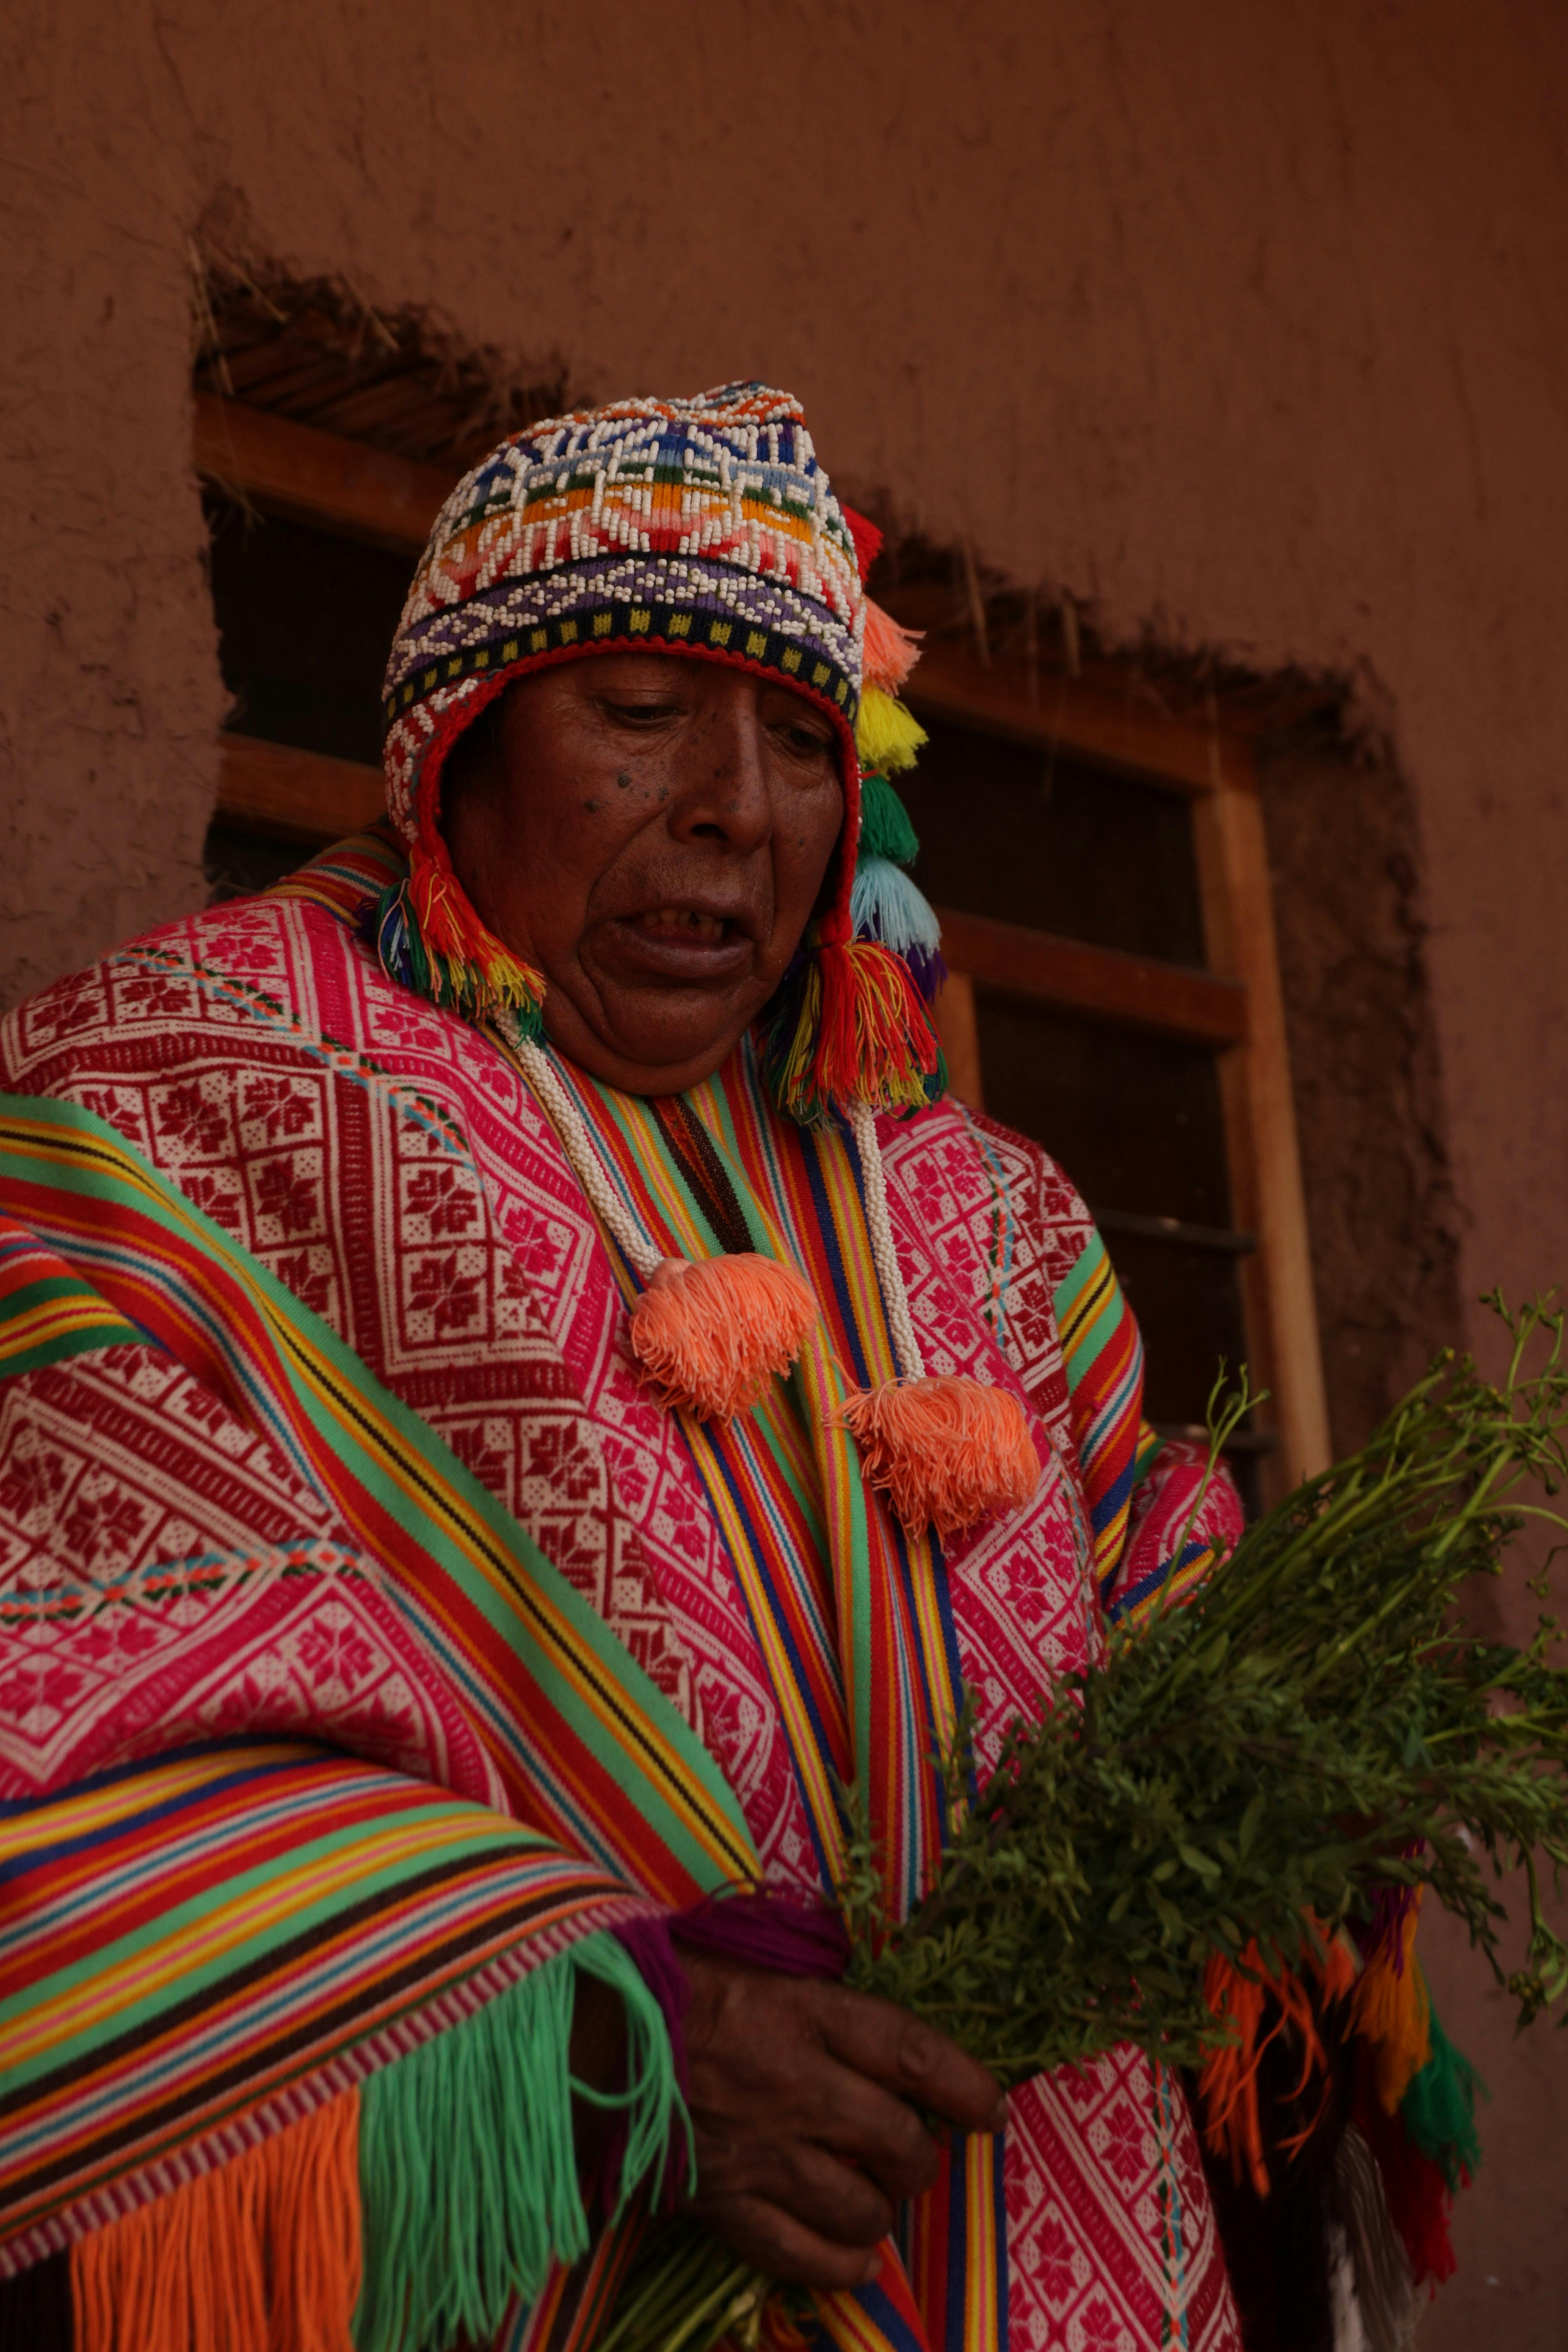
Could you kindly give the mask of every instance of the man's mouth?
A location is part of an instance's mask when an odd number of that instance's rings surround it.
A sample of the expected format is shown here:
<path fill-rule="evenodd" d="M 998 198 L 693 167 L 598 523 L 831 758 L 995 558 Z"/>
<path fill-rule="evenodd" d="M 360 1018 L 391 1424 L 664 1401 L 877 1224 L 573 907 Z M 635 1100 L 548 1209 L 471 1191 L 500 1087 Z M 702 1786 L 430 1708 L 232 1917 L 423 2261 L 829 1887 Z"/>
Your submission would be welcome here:
<path fill-rule="evenodd" d="M 637 919 L 637 929 L 657 936 L 672 936 L 692 940 L 722 941 L 734 928 L 728 919 L 687 908 L 667 907 L 647 911 Z"/>

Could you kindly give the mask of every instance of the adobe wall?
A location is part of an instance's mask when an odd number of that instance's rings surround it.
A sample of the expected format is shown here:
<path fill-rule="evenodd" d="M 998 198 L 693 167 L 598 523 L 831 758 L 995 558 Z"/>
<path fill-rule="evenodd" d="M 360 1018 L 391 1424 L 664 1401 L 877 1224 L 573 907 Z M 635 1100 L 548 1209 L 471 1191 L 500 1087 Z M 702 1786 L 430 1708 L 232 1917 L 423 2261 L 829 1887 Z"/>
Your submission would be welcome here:
<path fill-rule="evenodd" d="M 1558 907 L 1568 845 L 1567 734 L 1568 162 L 1560 129 L 1568 21 L 1551 0 L 1324 0 L 1314 9 L 1048 0 L 777 0 L 772 7 L 444 8 L 336 0 L 12 2 L 0 37 L 0 259 L 10 379 L 0 445 L 4 989 L 14 995 L 195 898 L 220 699 L 188 447 L 186 238 L 210 206 L 301 274 L 343 272 L 372 299 L 440 307 L 464 334 L 536 363 L 559 352 L 584 390 L 683 389 L 753 373 L 798 390 L 835 470 L 941 541 L 968 534 L 985 562 L 1091 604 L 1104 631 L 1363 676 L 1413 800 L 1436 1055 L 1418 1083 L 1443 1102 L 1467 1296 L 1500 1279 L 1516 1291 L 1568 1266 L 1561 1189 L 1568 1154 L 1568 930 Z M 1464 2270 L 1423 2341 L 1554 2346 L 1568 2278 L 1568 2184 L 1558 2158 L 1564 2052 L 1540 2033 L 1515 2053 L 1495 2012 L 1471 1992 L 1452 2004 L 1494 2084 L 1488 2172 L 1459 2225 Z M 1326 863 L 1363 854 L 1320 797 L 1312 822 Z M 1410 1082 L 1397 1021 L 1385 1042 L 1390 1092 Z"/>

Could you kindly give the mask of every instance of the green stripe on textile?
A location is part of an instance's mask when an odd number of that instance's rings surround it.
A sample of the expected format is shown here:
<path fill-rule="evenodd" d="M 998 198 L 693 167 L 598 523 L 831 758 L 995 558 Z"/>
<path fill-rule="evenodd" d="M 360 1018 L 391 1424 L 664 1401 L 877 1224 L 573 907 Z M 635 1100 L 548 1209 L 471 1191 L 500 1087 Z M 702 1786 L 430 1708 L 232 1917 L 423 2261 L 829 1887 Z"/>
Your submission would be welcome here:
<path fill-rule="evenodd" d="M 226 1874 L 222 1881 L 158 1912 L 128 1934 L 108 1937 L 48 1978 L 48 1999 L 68 2011 L 71 1991 L 89 1992 L 80 2030 L 6 2063 L 4 2075 L 8 2094 L 89 2059 L 104 2040 L 103 1990 L 121 1981 L 137 1989 L 136 1997 L 114 2007 L 113 2032 L 153 2036 L 165 2018 L 267 1960 L 278 1948 L 331 1935 L 350 1906 L 388 1910 L 402 1886 L 419 1885 L 437 1862 L 447 1864 L 459 1853 L 477 1873 L 489 1859 L 553 1854 L 551 1842 L 461 1799 L 391 1816 L 375 1816 L 289 1847 L 285 1864 L 274 1860 Z M 37 1986 L 28 1983 L 0 2005 L 0 2032 L 37 2005 Z M 375 1863 L 374 1849 L 390 1842 L 414 1846 L 395 1858 Z M 315 1899 L 301 1899 L 300 1891 L 314 1878 L 322 1888 Z M 205 1946 L 213 1957 L 193 1959 Z"/>
<path fill-rule="evenodd" d="M 212 1259 L 240 1289 L 279 1350 L 293 1414 L 315 1433 L 319 1445 L 427 1556 L 508 1646 L 531 1687 L 527 1704 L 552 1709 L 621 1791 L 634 1790 L 642 1824 L 704 1890 L 755 1874 L 755 1852 L 738 1801 L 697 1734 L 584 1597 L 557 1570 L 531 1538 L 418 1414 L 385 1388 L 336 1332 L 146 1160 L 108 1123 L 71 1102 L 0 1096 L 0 1171 L 7 1182 L 104 1202 L 150 1224 L 167 1252 L 164 1264 L 137 1265 L 140 1277 L 162 1276 L 173 1297 L 183 1268 Z M 249 1392 L 275 1378 L 242 1330 L 210 1329 L 210 1344 L 239 1353 Z M 98 1236 L 47 1231 L 51 1247 L 90 1260 Z M 100 1249 L 105 1281 L 132 1244 L 111 1233 Z M 564 1668 L 552 1647 L 552 1622 L 563 1627 L 572 1656 Z M 490 1573 L 486 1575 L 458 1538 L 459 1530 L 476 1544 Z M 269 1433 L 287 1444 L 275 1402 Z M 47 1143 L 27 1133 L 45 1129 Z"/>
<path fill-rule="evenodd" d="M 43 1277 L 0 1296 L 0 1379 L 16 1377 L 77 1355 L 145 1339 L 143 1332 L 108 1306 L 89 1286 L 68 1276 Z"/>
<path fill-rule="evenodd" d="M 1085 1297 L 1104 1276 L 1107 1256 L 1104 1242 L 1097 1228 L 1091 1229 L 1081 1254 L 1055 1292 L 1053 1303 L 1057 1322 L 1067 1345 L 1066 1335 Z"/>
<path fill-rule="evenodd" d="M 627 2126 L 615 2215 L 618 2219 L 642 2181 L 661 2166 L 673 2127 L 685 2132 L 689 2161 L 690 2132 L 663 2016 L 628 1954 L 613 1936 L 601 1931 L 545 1963 L 416 2051 L 370 2077 L 361 2091 L 360 2156 L 364 2283 L 353 2326 L 358 2352 L 423 2352 L 458 2341 L 491 2343 L 514 2292 L 528 2303 L 539 2295 L 552 2261 L 573 2263 L 589 2250 L 591 2232 L 581 2193 L 573 2130 L 573 2090 L 597 2106 L 622 2109 Z M 570 2074 L 569 2048 L 579 1974 L 607 1983 L 622 2001 L 626 2025 L 627 2085 L 620 2094 L 595 2093 Z"/>

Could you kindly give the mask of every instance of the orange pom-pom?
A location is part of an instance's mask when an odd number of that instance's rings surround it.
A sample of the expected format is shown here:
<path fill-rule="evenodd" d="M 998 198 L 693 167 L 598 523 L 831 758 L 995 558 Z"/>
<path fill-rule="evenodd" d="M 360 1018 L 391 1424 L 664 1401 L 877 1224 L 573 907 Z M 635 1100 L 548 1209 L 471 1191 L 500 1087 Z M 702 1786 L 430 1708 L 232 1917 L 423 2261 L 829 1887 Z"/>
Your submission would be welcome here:
<path fill-rule="evenodd" d="M 863 675 L 865 683 L 890 695 L 898 695 L 919 657 L 919 640 L 924 632 L 910 630 L 899 624 L 874 601 L 867 599 L 863 648 Z"/>
<path fill-rule="evenodd" d="M 815 1293 L 795 1266 L 750 1253 L 693 1262 L 673 1257 L 661 1262 L 631 1314 L 631 1346 L 645 1380 L 668 1406 L 689 1409 L 700 1420 L 728 1420 L 756 1406 L 773 1378 L 788 1371 L 818 1313 Z"/>
<path fill-rule="evenodd" d="M 997 1510 L 1020 1507 L 1031 1499 L 1040 1481 L 1040 1465 L 1024 1408 L 1010 1392 L 966 1378 L 928 1375 L 857 1392 L 847 1399 L 836 1417 L 855 1436 L 868 1483 L 889 1495 L 899 1519 L 916 1536 L 931 1525 L 942 1537 L 963 1532 Z"/>

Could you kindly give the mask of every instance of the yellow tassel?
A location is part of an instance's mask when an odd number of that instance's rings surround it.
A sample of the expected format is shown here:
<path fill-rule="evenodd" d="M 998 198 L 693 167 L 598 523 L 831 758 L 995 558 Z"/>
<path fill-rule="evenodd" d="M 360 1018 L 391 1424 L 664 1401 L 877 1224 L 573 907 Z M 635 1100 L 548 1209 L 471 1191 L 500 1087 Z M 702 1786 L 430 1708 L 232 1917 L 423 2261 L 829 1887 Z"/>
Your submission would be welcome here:
<path fill-rule="evenodd" d="M 1012 1393 L 967 1378 L 929 1375 L 850 1394 L 833 1418 L 854 1435 L 868 1484 L 887 1493 L 900 1522 L 917 1537 L 931 1525 L 942 1537 L 961 1533 L 999 1510 L 1020 1508 L 1031 1499 L 1040 1481 L 1040 1465 L 1025 1411 Z"/>
<path fill-rule="evenodd" d="M 351 2090 L 243 2152 L 79 2241 L 71 2251 L 74 2352 L 354 2352 L 352 2324 L 361 2282 L 357 2093 Z"/>
<path fill-rule="evenodd" d="M 818 1314 L 816 1297 L 803 1276 L 792 1265 L 758 1255 L 734 1255 L 697 1262 L 670 1258 L 660 1264 L 631 1313 L 631 1348 L 647 1382 L 667 1405 L 689 1410 L 700 1419 L 726 1421 L 756 1406 L 774 1378 L 787 1373 Z"/>
<path fill-rule="evenodd" d="M 1378 2098 L 1385 2112 L 1395 2113 L 1412 2081 L 1431 2058 L 1430 1998 L 1414 1947 L 1418 1920 L 1418 1903 L 1412 1903 L 1392 1938 L 1381 1940 L 1370 1956 L 1356 1989 L 1352 2012 L 1357 2032 L 1367 2044 Z"/>
<path fill-rule="evenodd" d="M 863 770 L 890 773 L 914 767 L 918 751 L 930 739 L 906 708 L 880 689 L 868 684 L 863 692 L 856 725 L 856 741 Z"/>

